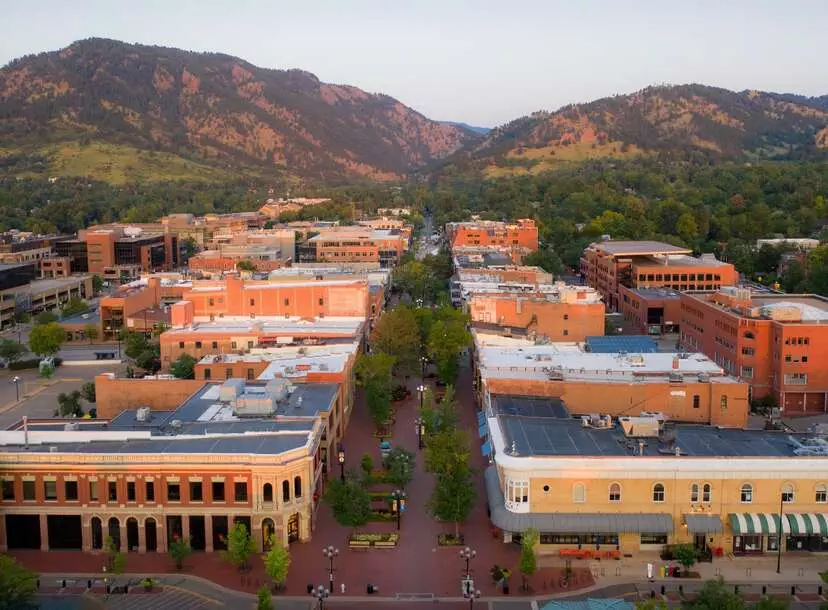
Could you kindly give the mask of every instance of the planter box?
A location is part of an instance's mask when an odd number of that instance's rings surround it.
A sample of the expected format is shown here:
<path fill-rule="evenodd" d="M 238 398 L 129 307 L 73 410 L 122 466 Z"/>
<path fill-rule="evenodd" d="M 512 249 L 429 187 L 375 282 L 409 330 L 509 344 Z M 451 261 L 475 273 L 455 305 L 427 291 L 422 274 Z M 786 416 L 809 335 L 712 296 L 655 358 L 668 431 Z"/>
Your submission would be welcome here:
<path fill-rule="evenodd" d="M 388 547 L 393 548 L 397 546 L 397 545 L 396 541 L 376 541 L 373 546 L 376 547 Z"/>
<path fill-rule="evenodd" d="M 371 541 L 365 540 L 366 541 L 360 540 L 352 540 L 348 542 L 348 543 L 350 547 L 370 547 L 371 545 Z"/>

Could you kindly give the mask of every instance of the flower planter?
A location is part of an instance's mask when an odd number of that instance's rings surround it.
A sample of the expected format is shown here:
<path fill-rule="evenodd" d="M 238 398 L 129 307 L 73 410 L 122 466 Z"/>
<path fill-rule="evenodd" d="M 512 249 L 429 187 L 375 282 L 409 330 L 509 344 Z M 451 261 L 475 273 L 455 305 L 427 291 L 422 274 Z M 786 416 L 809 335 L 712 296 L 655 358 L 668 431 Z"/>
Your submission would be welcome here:
<path fill-rule="evenodd" d="M 464 537 L 462 534 L 458 537 L 456 537 L 452 534 L 438 534 L 438 546 L 445 547 L 455 547 L 464 545 Z"/>

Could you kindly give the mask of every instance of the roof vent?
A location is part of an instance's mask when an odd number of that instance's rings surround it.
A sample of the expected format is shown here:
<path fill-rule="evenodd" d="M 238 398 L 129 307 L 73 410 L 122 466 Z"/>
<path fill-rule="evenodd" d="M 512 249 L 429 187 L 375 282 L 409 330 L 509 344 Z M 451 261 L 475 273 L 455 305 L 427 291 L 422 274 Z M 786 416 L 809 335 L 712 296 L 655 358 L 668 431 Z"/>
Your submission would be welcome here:
<path fill-rule="evenodd" d="M 141 422 L 147 422 L 151 420 L 151 407 L 147 406 L 137 408 L 136 417 L 136 421 Z"/>
<path fill-rule="evenodd" d="M 668 378 L 670 383 L 680 383 L 684 381 L 684 379 L 683 375 L 679 372 L 670 372 Z"/>
<path fill-rule="evenodd" d="M 55 453 L 58 451 L 58 447 L 56 446 L 50 446 L 49 448 L 49 452 L 51 453 Z"/>
<path fill-rule="evenodd" d="M 296 409 L 300 409 L 302 407 L 303 403 L 303 398 L 302 396 L 298 396 L 295 402 L 295 407 Z"/>
<path fill-rule="evenodd" d="M 704 373 L 700 373 L 698 376 L 698 381 L 701 383 L 710 383 L 710 377 L 708 374 Z"/>

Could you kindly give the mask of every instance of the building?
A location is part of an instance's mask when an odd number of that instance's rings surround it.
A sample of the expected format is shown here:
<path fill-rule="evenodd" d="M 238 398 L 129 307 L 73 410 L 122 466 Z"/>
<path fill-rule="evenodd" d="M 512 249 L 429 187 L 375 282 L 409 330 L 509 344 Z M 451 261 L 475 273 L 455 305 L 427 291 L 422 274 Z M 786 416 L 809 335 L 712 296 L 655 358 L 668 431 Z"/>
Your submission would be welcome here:
<path fill-rule="evenodd" d="M 217 233 L 222 231 L 237 232 L 243 232 L 263 227 L 268 218 L 257 212 L 239 212 L 224 214 L 208 214 L 204 216 L 195 216 L 191 214 L 171 214 L 161 218 L 159 223 L 155 223 L 151 228 L 147 225 L 147 230 L 159 232 L 170 232 L 178 236 L 179 240 L 191 240 L 200 248 L 204 247 L 213 237 Z"/>
<path fill-rule="evenodd" d="M 768 238 L 766 239 L 758 239 L 756 243 L 756 248 L 759 249 L 766 245 L 773 247 L 777 247 L 781 246 L 790 247 L 799 250 L 812 250 L 820 246 L 820 240 L 808 238 Z"/>
<path fill-rule="evenodd" d="M 747 384 L 727 375 L 721 367 L 702 354 L 656 353 L 612 353 L 586 352 L 580 343 L 544 343 L 513 337 L 505 337 L 472 330 L 476 355 L 475 381 L 479 399 L 485 404 L 488 395 L 500 394 L 555 398 L 560 400 L 571 413 L 581 415 L 601 413 L 612 416 L 637 416 L 643 412 L 659 412 L 672 421 L 699 423 L 730 427 L 746 426 L 749 409 Z"/>
<path fill-rule="evenodd" d="M 457 246 L 452 249 L 452 255 L 454 268 L 458 270 L 504 270 L 515 266 L 511 249 L 504 247 Z"/>
<path fill-rule="evenodd" d="M 827 412 L 828 408 L 828 322 L 828 299 L 817 295 L 755 294 L 745 288 L 725 288 L 717 292 L 702 291 L 681 293 L 681 344 L 687 349 L 703 352 L 730 373 L 739 377 L 750 385 L 751 397 L 755 399 L 772 395 L 786 414 Z"/>
<path fill-rule="evenodd" d="M 68 237 L 63 235 L 41 235 L 13 230 L 0 234 L 0 264 L 14 264 L 40 260 L 51 256 L 57 242 Z"/>
<path fill-rule="evenodd" d="M 450 296 L 454 305 L 458 306 L 464 303 L 471 292 L 472 286 L 479 285 L 484 287 L 516 284 L 530 286 L 553 285 L 553 276 L 538 267 L 526 266 L 483 267 L 475 268 L 461 264 L 460 259 L 455 259 L 455 272 L 450 281 Z"/>
<path fill-rule="evenodd" d="M 308 198 L 301 197 L 297 198 L 281 198 L 277 199 L 269 198 L 259 210 L 259 213 L 271 219 L 278 220 L 281 214 L 288 212 L 297 212 L 306 206 L 321 205 L 332 201 L 328 198 Z"/>
<path fill-rule="evenodd" d="M 71 267 L 71 259 L 67 256 L 50 256 L 40 259 L 40 276 L 45 279 L 51 278 L 68 277 L 72 274 Z"/>
<path fill-rule="evenodd" d="M 562 283 L 543 286 L 549 290 L 540 291 L 537 286 L 524 292 L 519 284 L 491 285 L 491 290 L 463 285 L 463 289 L 469 288 L 468 307 L 473 327 L 491 331 L 495 330 L 543 338 L 549 341 L 583 341 L 589 336 L 604 334 L 604 305 L 597 292 L 593 288 L 568 286 Z"/>
<path fill-rule="evenodd" d="M 514 223 L 510 223 L 478 220 L 450 223 L 445 224 L 445 230 L 448 243 L 452 250 L 459 247 L 492 247 L 507 248 L 512 254 L 513 261 L 519 264 L 524 256 L 538 249 L 538 227 L 533 219 L 519 219 Z"/>
<path fill-rule="evenodd" d="M 318 233 L 297 246 L 297 261 L 302 263 L 379 262 L 382 268 L 393 267 L 408 248 L 408 239 L 404 233 L 396 229 L 390 230 L 372 229 L 368 227 L 347 226 L 341 227 L 320 228 Z"/>
<path fill-rule="evenodd" d="M 664 423 L 655 417 L 570 419 L 554 400 L 498 395 L 488 400 L 479 416 L 481 431 L 487 438 L 482 450 L 491 456 L 492 464 L 483 472 L 491 521 L 507 542 L 531 526 L 540 533 L 537 552 L 569 558 L 617 558 L 644 551 L 659 552 L 668 544 L 689 543 L 716 556 L 775 554 L 781 543 L 783 553 L 795 551 L 828 551 L 828 523 L 824 516 L 828 494 L 828 443 L 824 438 L 780 431 L 725 429 L 709 426 Z M 780 502 L 786 507 L 780 516 Z"/>
<path fill-rule="evenodd" d="M 169 327 L 171 322 L 169 308 L 162 306 L 161 278 L 151 277 L 144 282 L 139 281 L 121 286 L 112 294 L 101 298 L 99 308 L 102 337 L 107 340 L 114 340 L 122 329 L 148 334 L 160 328 Z"/>
<path fill-rule="evenodd" d="M 63 278 L 33 280 L 27 283 L 4 289 L 0 289 L 0 325 L 5 326 L 13 324 L 15 312 L 23 312 L 34 315 L 45 311 L 49 311 L 59 308 L 74 298 L 89 298 L 93 296 L 92 276 L 86 275 L 79 275 Z M 24 265 L 31 269 L 27 273 L 36 273 L 36 261 Z M 17 282 L 24 273 L 16 272 L 18 278 L 13 281 Z M 0 269 L 0 277 L 2 277 L 2 269 Z"/>
<path fill-rule="evenodd" d="M 716 290 L 722 286 L 729 286 L 738 283 L 739 276 L 733 265 L 719 261 L 710 253 L 697 258 L 690 256 L 690 250 L 664 243 L 649 241 L 620 241 L 606 240 L 594 243 L 587 247 L 581 260 L 581 272 L 589 285 L 597 289 L 602 295 L 609 310 L 616 311 L 620 310 L 621 295 L 620 290 L 622 286 L 629 288 L 670 288 L 677 291 L 692 290 Z"/>
<path fill-rule="evenodd" d="M 681 317 L 680 312 L 680 294 L 677 290 L 662 287 L 652 288 L 631 288 L 621 285 L 619 289 L 619 311 L 631 325 L 633 330 L 642 334 L 648 334 L 655 335 L 678 332 Z"/>
<path fill-rule="evenodd" d="M 331 384 L 291 384 L 284 379 L 252 384 L 235 379 L 219 384 L 205 384 L 173 411 L 158 412 L 151 409 L 128 410 L 109 420 L 25 422 L 0 434 L 0 471 L 2 475 L 2 518 L 0 522 L 0 551 L 24 548 L 47 550 L 67 549 L 90 551 L 102 549 L 105 537 L 110 535 L 118 548 L 133 553 L 167 553 L 174 538 L 187 539 L 194 550 L 210 552 L 226 549 L 226 536 L 234 522 L 243 522 L 253 536 L 258 551 L 266 552 L 272 540 L 287 545 L 310 539 L 328 465 L 321 441 L 326 433 L 325 418 L 336 408 L 338 388 Z M 133 380 L 136 389 L 144 380 Z"/>
<path fill-rule="evenodd" d="M 179 248 L 177 235 L 170 233 L 149 233 L 140 228 L 127 225 L 107 225 L 103 227 L 95 227 L 79 231 L 77 238 L 59 241 L 54 245 L 58 256 L 70 258 L 71 273 L 91 273 L 101 275 L 105 280 L 118 281 L 125 275 L 131 279 L 136 276 L 136 269 L 146 272 L 161 270 L 171 270 L 179 265 Z"/>
<path fill-rule="evenodd" d="M 246 246 L 225 246 L 216 250 L 205 250 L 193 256 L 188 259 L 188 266 L 191 271 L 207 274 L 220 274 L 237 270 L 239 263 L 243 262 L 251 264 L 255 272 L 269 272 L 290 265 L 291 257 L 285 257 L 281 249 L 263 245 L 248 245 Z"/>

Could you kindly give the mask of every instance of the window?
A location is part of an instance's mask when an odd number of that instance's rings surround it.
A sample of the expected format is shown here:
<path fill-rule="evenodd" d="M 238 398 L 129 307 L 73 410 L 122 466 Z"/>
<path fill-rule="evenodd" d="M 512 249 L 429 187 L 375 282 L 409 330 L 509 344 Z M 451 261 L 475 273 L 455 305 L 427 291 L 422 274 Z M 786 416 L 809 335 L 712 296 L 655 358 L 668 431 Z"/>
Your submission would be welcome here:
<path fill-rule="evenodd" d="M 564 329 L 563 332 L 563 336 L 568 336 L 568 334 L 569 334 L 567 329 Z"/>
<path fill-rule="evenodd" d="M 154 502 L 155 500 L 154 485 L 154 481 L 145 481 L 145 500 L 148 502 Z"/>
<path fill-rule="evenodd" d="M 282 481 L 282 502 L 290 502 L 290 484 L 286 481 Z"/>
<path fill-rule="evenodd" d="M 108 481 L 108 501 L 113 502 L 117 501 L 117 481 Z"/>
<path fill-rule="evenodd" d="M 828 502 L 828 488 L 823 484 L 818 484 L 815 489 L 815 503 L 824 503 Z"/>
<path fill-rule="evenodd" d="M 249 305 L 252 306 L 250 307 L 255 306 L 255 299 L 251 298 L 250 300 L 249 298 Z"/>
<path fill-rule="evenodd" d="M 727 410 L 728 397 L 726 396 L 721 396 L 720 401 L 720 407 L 722 411 Z"/>
<path fill-rule="evenodd" d="M 693 395 L 693 408 L 695 409 L 699 409 L 700 407 L 700 395 Z"/>
<path fill-rule="evenodd" d="M 263 502 L 273 503 L 273 488 L 270 483 L 266 483 L 263 487 Z"/>
<path fill-rule="evenodd" d="M 743 335 L 745 339 L 755 339 L 755 336 L 753 332 L 749 331 L 745 331 Z"/>
<path fill-rule="evenodd" d="M 127 481 L 127 502 L 136 502 L 136 483 L 133 481 Z"/>
<path fill-rule="evenodd" d="M 95 502 L 99 501 L 98 490 L 98 481 L 89 481 L 89 497 L 90 501 Z M 25 482 L 24 483 L 24 497 L 25 495 Z M 33 497 L 30 499 L 34 499 Z"/>
<path fill-rule="evenodd" d="M 181 498 L 180 489 L 180 484 L 176 483 L 167 482 L 167 502 L 180 502 Z"/>
<path fill-rule="evenodd" d="M 2 499 L 5 501 L 12 501 L 15 499 L 14 480 L 4 479 L 2 483 Z"/>
<path fill-rule="evenodd" d="M 782 500 L 783 503 L 794 503 L 794 487 L 790 484 L 783 485 L 781 490 Z"/>
<path fill-rule="evenodd" d="M 185 345 L 186 344 L 182 341 L 179 342 L 179 347 L 180 349 L 184 349 Z"/>
<path fill-rule="evenodd" d="M 640 533 L 640 545 L 667 545 L 667 534 L 657 533 Z"/>
<path fill-rule="evenodd" d="M 192 481 L 189 483 L 190 499 L 191 502 L 203 502 L 203 484 L 199 481 Z"/>
<path fill-rule="evenodd" d="M 568 314 L 564 314 L 563 317 L 564 320 L 568 320 L 569 318 Z"/>
<path fill-rule="evenodd" d="M 803 363 L 807 363 L 808 361 L 808 356 L 802 356 L 801 361 Z"/>
<path fill-rule="evenodd" d="M 232 377 L 233 373 L 233 369 L 231 368 L 226 368 L 225 373 L 225 377 L 226 379 L 230 379 Z"/>
<path fill-rule="evenodd" d="M 752 356 L 756 353 L 755 352 L 754 348 L 747 347 L 743 347 L 741 350 L 742 354 L 748 356 Z"/>
<path fill-rule="evenodd" d="M 284 300 L 284 304 L 285 306 L 289 306 L 290 302 L 289 298 L 285 298 Z"/>
<path fill-rule="evenodd" d="M 197 349 L 201 349 L 202 347 L 202 342 L 200 341 L 196 341 L 195 344 L 195 348 Z"/>
<path fill-rule="evenodd" d="M 325 305 L 324 304 L 324 300 L 323 298 L 319 298 L 318 303 L 321 306 Z"/>
<path fill-rule="evenodd" d="M 231 349 L 237 349 L 237 343 L 236 341 L 232 341 L 231 344 Z"/>
<path fill-rule="evenodd" d="M 248 349 L 252 349 L 254 345 L 254 341 L 250 340 L 252 341 L 248 341 L 247 344 Z"/>
<path fill-rule="evenodd" d="M 50 501 L 57 501 L 57 494 L 56 481 L 52 480 L 50 481 L 44 481 L 44 494 L 45 500 Z"/>
<path fill-rule="evenodd" d="M 250 368 L 248 368 L 247 371 L 247 380 L 253 380 L 255 375 L 254 369 Z"/>
<path fill-rule="evenodd" d="M 616 483 L 612 483 L 609 488 L 609 501 L 614 503 L 621 502 L 621 488 L 620 484 Z"/>
<path fill-rule="evenodd" d="M 573 484 L 572 493 L 572 499 L 573 503 L 582 503 L 586 502 L 586 488 L 584 484 L 580 483 Z"/>
<path fill-rule="evenodd" d="M 225 485 L 223 481 L 212 481 L 212 498 L 213 502 L 225 502 Z"/>
<path fill-rule="evenodd" d="M 665 489 L 663 484 L 658 483 L 653 486 L 652 495 L 653 502 L 659 503 L 665 501 Z"/>
<path fill-rule="evenodd" d="M 691 485 L 690 498 L 690 503 L 697 503 L 699 500 L 699 486 L 696 482 Z"/>
<path fill-rule="evenodd" d="M 247 486 L 247 482 L 235 482 L 234 487 L 234 496 L 236 502 L 246 502 L 248 499 Z"/>
<path fill-rule="evenodd" d="M 213 341 L 211 345 L 212 345 L 212 349 L 218 349 L 218 343 L 217 341 Z"/>
<path fill-rule="evenodd" d="M 507 502 L 518 503 L 523 503 L 528 502 L 529 483 L 525 480 L 508 480 L 507 499 L 506 497 Z"/>
<path fill-rule="evenodd" d="M 594 545 L 599 544 L 614 545 L 618 545 L 618 535 L 611 533 L 589 534 L 562 534 L 542 532 L 539 537 L 539 544 L 565 544 L 572 545 L 581 544 Z"/>
<path fill-rule="evenodd" d="M 703 485 L 702 497 L 702 501 L 706 503 L 711 502 L 711 494 L 712 486 L 708 483 Z"/>
<path fill-rule="evenodd" d="M 753 367 L 743 366 L 741 369 L 741 377 L 745 378 L 746 379 L 752 379 L 754 375 Z"/>
<path fill-rule="evenodd" d="M 784 375 L 784 385 L 807 385 L 807 373 L 794 373 Z"/>
<path fill-rule="evenodd" d="M 752 485 L 748 484 L 743 484 L 741 488 L 740 499 L 741 503 L 752 503 L 753 493 Z"/>
<path fill-rule="evenodd" d="M 294 498 L 302 498 L 302 481 L 300 476 L 296 476 L 294 479 Z"/>

